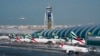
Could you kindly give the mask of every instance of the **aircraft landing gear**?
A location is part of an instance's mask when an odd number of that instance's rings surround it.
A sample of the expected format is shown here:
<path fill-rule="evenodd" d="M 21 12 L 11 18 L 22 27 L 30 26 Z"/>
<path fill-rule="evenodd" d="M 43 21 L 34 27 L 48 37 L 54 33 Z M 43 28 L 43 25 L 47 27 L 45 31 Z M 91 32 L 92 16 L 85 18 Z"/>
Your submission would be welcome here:
<path fill-rule="evenodd" d="M 53 44 L 53 42 L 51 41 L 49 41 L 46 43 L 48 48 L 52 48 Z"/>

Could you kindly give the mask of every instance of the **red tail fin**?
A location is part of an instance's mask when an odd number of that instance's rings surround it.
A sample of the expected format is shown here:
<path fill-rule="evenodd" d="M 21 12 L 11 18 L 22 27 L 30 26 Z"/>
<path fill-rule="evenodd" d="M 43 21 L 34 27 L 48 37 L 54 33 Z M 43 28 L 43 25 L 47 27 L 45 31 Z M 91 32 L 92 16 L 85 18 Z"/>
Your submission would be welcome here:
<path fill-rule="evenodd" d="M 32 38 L 33 43 L 34 42 L 38 42 L 34 39 L 36 38 Z"/>
<path fill-rule="evenodd" d="M 17 42 L 23 42 L 21 41 L 19 36 L 17 36 L 16 39 Z"/>
<path fill-rule="evenodd" d="M 64 42 L 62 42 L 61 45 L 62 48 L 64 46 Z"/>
<path fill-rule="evenodd" d="M 77 38 L 75 39 L 83 44 L 85 44 L 79 37 L 75 37 Z"/>

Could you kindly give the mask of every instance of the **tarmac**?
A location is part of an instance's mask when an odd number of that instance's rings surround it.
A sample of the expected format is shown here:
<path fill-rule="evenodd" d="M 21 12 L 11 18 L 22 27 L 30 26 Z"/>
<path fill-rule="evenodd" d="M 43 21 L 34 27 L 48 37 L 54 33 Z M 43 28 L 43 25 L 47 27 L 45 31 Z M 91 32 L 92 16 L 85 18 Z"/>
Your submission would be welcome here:
<path fill-rule="evenodd" d="M 64 52 L 61 48 L 57 47 L 59 45 L 52 45 L 52 46 L 44 44 L 20 44 L 18 43 L 14 44 L 16 43 L 12 44 L 7 42 L 4 43 L 0 42 L 0 56 L 100 56 L 100 53 L 88 52 L 90 53 L 76 53 L 69 55 L 66 53 L 65 54 L 65 50 Z"/>

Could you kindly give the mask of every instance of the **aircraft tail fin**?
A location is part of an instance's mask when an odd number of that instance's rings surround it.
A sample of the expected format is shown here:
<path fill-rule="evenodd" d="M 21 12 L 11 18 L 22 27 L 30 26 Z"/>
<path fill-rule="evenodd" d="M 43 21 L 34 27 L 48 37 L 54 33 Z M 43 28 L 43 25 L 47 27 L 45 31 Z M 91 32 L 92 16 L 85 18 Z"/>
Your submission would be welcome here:
<path fill-rule="evenodd" d="M 32 37 L 32 42 L 37 42 L 34 37 L 33 39 Z"/>
<path fill-rule="evenodd" d="M 12 38 L 16 38 L 16 34 L 12 34 L 10 35 Z"/>
<path fill-rule="evenodd" d="M 28 34 L 23 35 L 26 37 L 24 38 L 31 38 L 31 36 L 32 35 Z"/>
<path fill-rule="evenodd" d="M 70 35 L 72 39 L 77 37 L 77 35 L 72 31 L 71 30 Z"/>
<path fill-rule="evenodd" d="M 70 34 L 70 35 L 72 39 L 74 39 L 78 41 L 79 43 L 86 44 L 75 34 L 72 30 Z"/>
<path fill-rule="evenodd" d="M 65 44 L 63 41 L 60 46 L 61 47 L 63 47 Z"/>
<path fill-rule="evenodd" d="M 19 36 L 16 36 L 16 41 L 18 42 L 22 42 Z"/>

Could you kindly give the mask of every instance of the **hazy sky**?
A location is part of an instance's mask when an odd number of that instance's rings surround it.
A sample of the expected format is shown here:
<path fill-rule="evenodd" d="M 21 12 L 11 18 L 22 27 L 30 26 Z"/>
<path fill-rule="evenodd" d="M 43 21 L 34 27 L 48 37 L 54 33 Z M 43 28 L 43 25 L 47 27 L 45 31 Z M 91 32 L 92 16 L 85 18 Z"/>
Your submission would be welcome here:
<path fill-rule="evenodd" d="M 77 24 L 86 24 L 90 23 L 99 24 L 100 22 L 100 0 L 0 0 L 0 25 L 43 25 L 45 10 L 45 9 L 48 5 L 48 3 L 51 7 L 52 5 L 53 14 L 55 23 L 54 21 L 54 23 L 58 25 L 58 24 L 62 25 Z M 23 19 L 25 20 L 22 20 Z"/>

